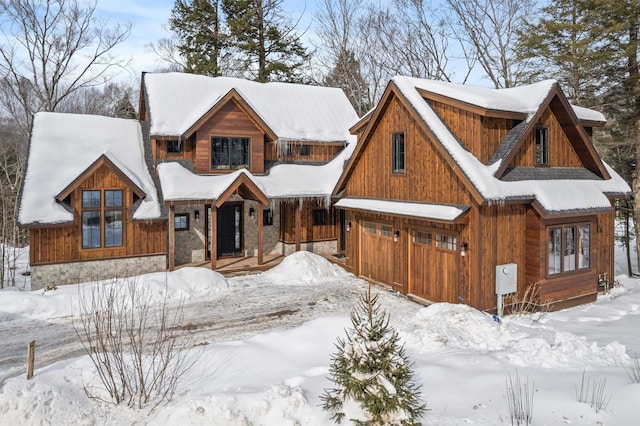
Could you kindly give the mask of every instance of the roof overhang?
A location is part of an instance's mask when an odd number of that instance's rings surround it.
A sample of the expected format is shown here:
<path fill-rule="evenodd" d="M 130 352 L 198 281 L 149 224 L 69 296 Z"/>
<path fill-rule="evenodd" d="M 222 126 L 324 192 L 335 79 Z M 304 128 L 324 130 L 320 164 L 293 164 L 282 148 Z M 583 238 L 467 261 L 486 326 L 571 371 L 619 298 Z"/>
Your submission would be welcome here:
<path fill-rule="evenodd" d="M 411 218 L 431 221 L 433 222 L 458 223 L 462 222 L 466 216 L 465 214 L 470 208 L 470 206 L 464 205 L 457 205 L 413 202 L 396 200 L 391 200 L 367 198 L 354 198 L 348 197 L 342 199 L 335 203 L 335 207 L 346 210 L 363 211 L 394 216 Z"/>

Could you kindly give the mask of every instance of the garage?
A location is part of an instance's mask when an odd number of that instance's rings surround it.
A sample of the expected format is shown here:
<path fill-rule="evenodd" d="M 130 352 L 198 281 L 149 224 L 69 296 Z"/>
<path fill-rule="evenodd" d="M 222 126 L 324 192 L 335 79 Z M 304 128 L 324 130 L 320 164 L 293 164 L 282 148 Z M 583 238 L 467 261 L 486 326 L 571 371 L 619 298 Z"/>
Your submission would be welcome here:
<path fill-rule="evenodd" d="M 393 283 L 394 270 L 393 259 L 394 250 L 393 229 L 391 224 L 380 223 L 371 221 L 363 221 L 361 226 L 360 257 L 361 261 L 360 270 L 362 276 L 378 281 L 389 284 Z"/>
<path fill-rule="evenodd" d="M 432 230 L 412 229 L 410 233 L 408 255 L 408 293 L 430 301 L 439 301 L 457 303 L 458 271 L 459 270 L 457 248 L 457 236 Z"/>

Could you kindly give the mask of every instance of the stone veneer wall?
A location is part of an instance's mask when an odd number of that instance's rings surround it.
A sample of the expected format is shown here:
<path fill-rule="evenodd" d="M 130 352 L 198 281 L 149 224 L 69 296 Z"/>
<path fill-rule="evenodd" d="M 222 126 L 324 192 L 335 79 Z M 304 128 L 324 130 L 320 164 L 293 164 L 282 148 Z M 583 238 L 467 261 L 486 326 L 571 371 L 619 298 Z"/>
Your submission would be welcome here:
<path fill-rule="evenodd" d="M 88 261 L 46 265 L 39 265 L 31 266 L 31 290 L 38 290 L 47 286 L 71 284 L 114 278 L 119 278 L 166 270 L 166 255 L 161 255 Z"/>
<path fill-rule="evenodd" d="M 205 225 L 207 212 L 204 204 L 192 204 L 188 205 L 175 205 L 175 214 L 181 214 L 185 213 L 189 215 L 189 230 L 175 231 L 175 264 L 179 265 L 196 262 L 204 262 L 206 258 L 205 255 Z M 196 209 L 199 213 L 199 218 L 195 220 L 195 213 Z"/>
<path fill-rule="evenodd" d="M 250 257 L 257 256 L 258 252 L 258 220 L 262 221 L 263 217 L 258 217 L 257 201 L 246 200 L 244 204 L 244 248 L 245 256 Z M 263 247 L 265 255 L 272 254 L 282 254 L 284 249 L 280 240 L 280 208 L 278 202 L 272 200 L 271 207 L 273 214 L 273 225 L 263 226 Z M 249 216 L 252 207 L 255 213 L 254 217 Z M 267 209 L 265 206 L 263 210 Z"/>
<path fill-rule="evenodd" d="M 306 242 L 301 242 L 301 250 L 311 252 L 317 254 L 332 254 L 338 252 L 337 247 L 337 240 L 326 240 L 328 241 Z M 286 256 L 291 254 L 295 252 L 295 244 L 284 244 L 284 255 Z"/>

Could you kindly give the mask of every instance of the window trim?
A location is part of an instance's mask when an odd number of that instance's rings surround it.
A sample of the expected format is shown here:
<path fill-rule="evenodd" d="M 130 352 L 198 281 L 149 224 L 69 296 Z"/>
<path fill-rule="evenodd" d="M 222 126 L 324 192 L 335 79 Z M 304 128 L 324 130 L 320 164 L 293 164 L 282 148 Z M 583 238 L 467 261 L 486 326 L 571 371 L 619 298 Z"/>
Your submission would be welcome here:
<path fill-rule="evenodd" d="M 546 126 L 535 126 L 535 147 L 534 156 L 536 166 L 541 167 L 549 166 L 549 128 Z M 538 155 L 539 145 L 542 151 L 541 153 L 543 158 L 538 162 Z M 540 139 L 539 135 L 544 135 L 544 137 Z"/>
<path fill-rule="evenodd" d="M 573 223 L 564 223 L 545 226 L 546 250 L 546 276 L 549 278 L 556 278 L 568 275 L 590 271 L 592 268 L 592 231 L 593 227 L 591 222 L 577 222 Z M 560 236 L 558 266 L 559 272 L 551 272 L 551 258 L 552 254 L 550 237 L 553 230 L 559 230 Z M 573 253 L 571 255 L 572 259 L 567 259 L 567 239 L 566 241 L 567 230 L 572 228 L 575 230 L 574 235 Z M 579 266 L 584 263 L 584 259 L 580 253 L 585 244 L 581 233 L 581 229 L 588 229 L 588 237 L 586 240 L 587 251 L 586 259 L 589 263 L 585 266 Z M 571 263 L 572 269 L 567 268 L 567 260 Z"/>
<path fill-rule="evenodd" d="M 125 207 L 125 190 L 121 188 L 106 188 L 104 189 L 92 189 L 82 190 L 80 194 L 80 246 L 81 250 L 91 250 L 108 249 L 124 247 L 126 239 L 125 232 L 126 232 Z M 98 246 L 85 245 L 85 236 L 84 221 L 85 213 L 98 213 L 100 236 Z M 113 212 L 121 214 L 121 228 L 119 244 L 107 244 L 107 214 Z M 87 207 L 84 206 L 84 194 L 89 192 L 100 193 L 100 204 L 96 207 L 91 206 Z M 121 204 L 117 205 L 107 206 L 107 192 L 119 192 Z"/>
<path fill-rule="evenodd" d="M 251 153 L 252 140 L 251 136 L 235 135 L 221 135 L 217 134 L 209 136 L 209 167 L 211 171 L 216 171 L 239 170 L 244 168 L 249 170 L 251 167 L 251 159 L 252 151 Z M 222 165 L 214 168 L 213 159 L 213 147 L 214 139 L 218 139 L 217 138 L 231 141 L 235 139 L 243 141 L 246 140 L 246 163 L 244 164 L 232 166 L 231 161 L 231 149 L 228 150 L 229 154 L 228 163 Z"/>
<path fill-rule="evenodd" d="M 187 231 L 190 229 L 190 214 L 188 213 L 178 213 L 174 214 L 174 231 L 178 232 Z M 186 227 L 177 227 L 176 224 L 176 219 L 178 219 L 179 218 L 186 218 L 185 225 L 186 223 Z"/>
<path fill-rule="evenodd" d="M 393 132 L 391 139 L 391 168 L 392 174 L 397 175 L 401 175 L 405 173 L 406 166 L 405 161 L 406 160 L 405 149 L 406 146 L 405 141 L 404 132 Z M 396 147 L 400 146 L 400 142 L 401 142 L 402 150 L 401 154 L 402 166 L 400 169 L 399 165 L 399 151 Z M 401 137 L 401 141 L 399 139 Z"/>
<path fill-rule="evenodd" d="M 329 211 L 326 209 L 313 209 L 312 214 L 312 225 L 315 226 L 322 226 L 329 225 Z"/>
<path fill-rule="evenodd" d="M 166 151 L 167 155 L 182 155 L 183 153 L 184 148 L 184 144 L 182 141 L 175 139 L 171 139 L 173 140 L 166 140 Z M 171 150 L 169 149 L 170 143 L 173 143 L 174 141 L 177 145 L 178 149 L 177 151 Z"/>

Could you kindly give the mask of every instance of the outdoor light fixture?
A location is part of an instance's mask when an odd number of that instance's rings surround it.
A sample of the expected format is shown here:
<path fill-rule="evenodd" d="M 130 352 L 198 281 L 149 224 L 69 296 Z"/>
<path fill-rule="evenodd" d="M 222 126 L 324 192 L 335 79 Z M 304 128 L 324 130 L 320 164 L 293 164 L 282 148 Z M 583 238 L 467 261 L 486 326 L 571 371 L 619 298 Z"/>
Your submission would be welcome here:
<path fill-rule="evenodd" d="M 249 216 L 253 218 L 255 215 L 255 210 L 252 206 L 249 210 Z"/>
<path fill-rule="evenodd" d="M 352 222 L 350 220 L 347 224 L 346 229 L 347 232 L 350 232 L 352 226 Z"/>
<path fill-rule="evenodd" d="M 461 256 L 465 256 L 468 249 L 468 244 L 467 242 L 463 242 L 461 245 Z"/>
<path fill-rule="evenodd" d="M 393 239 L 395 243 L 396 242 L 397 242 L 399 238 L 400 234 L 400 231 L 398 230 L 397 229 L 394 233 Z"/>
<path fill-rule="evenodd" d="M 194 219 L 197 220 L 199 219 L 200 215 L 200 214 L 199 210 L 195 210 L 194 213 Z"/>

